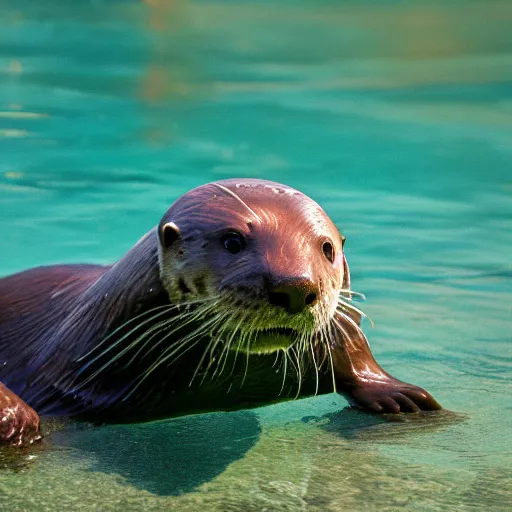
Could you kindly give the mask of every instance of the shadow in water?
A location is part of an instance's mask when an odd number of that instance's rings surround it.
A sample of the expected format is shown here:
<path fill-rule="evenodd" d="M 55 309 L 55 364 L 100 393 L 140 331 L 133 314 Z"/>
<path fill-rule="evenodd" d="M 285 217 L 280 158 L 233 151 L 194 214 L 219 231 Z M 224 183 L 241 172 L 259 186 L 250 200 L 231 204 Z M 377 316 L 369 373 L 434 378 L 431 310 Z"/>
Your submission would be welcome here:
<path fill-rule="evenodd" d="M 348 408 L 339 412 L 326 414 L 321 417 L 305 417 L 301 420 L 307 423 L 311 422 L 321 425 L 324 430 L 338 435 L 346 439 L 365 441 L 370 441 L 381 444 L 390 442 L 395 443 L 406 440 L 411 436 L 437 433 L 467 419 L 465 415 L 446 410 L 401 414 L 374 414 L 355 408 Z"/>
<path fill-rule="evenodd" d="M 46 450 L 70 450 L 71 455 L 90 462 L 89 470 L 119 475 L 128 483 L 140 489 L 162 496 L 178 496 L 191 492 L 223 473 L 230 464 L 243 458 L 258 441 L 262 431 L 257 414 L 250 410 L 204 414 L 142 424 L 94 426 L 66 421 L 43 422 L 47 436 L 43 444 L 22 450 L 3 447 L 0 451 L 0 467 L 16 471 L 23 471 L 38 460 L 33 455 Z M 462 420 L 463 416 L 445 410 L 428 413 L 392 415 L 375 415 L 356 409 L 347 408 L 338 412 L 302 418 L 302 422 L 348 440 L 363 441 L 377 444 L 388 443 L 408 443 L 411 438 L 441 431 Z M 283 427 L 288 423 L 284 414 L 282 420 Z"/>
<path fill-rule="evenodd" d="M 210 481 L 223 472 L 229 464 L 243 457 L 246 453 L 258 440 L 261 431 L 257 416 L 252 411 L 239 411 L 231 413 L 219 413 L 205 414 L 142 424 L 122 425 L 112 425 L 97 427 L 78 425 L 64 432 L 58 432 L 52 436 L 55 444 L 72 448 L 75 455 L 93 457 L 91 470 L 119 474 L 132 485 L 158 495 L 180 495 L 191 491 L 202 484 Z"/>

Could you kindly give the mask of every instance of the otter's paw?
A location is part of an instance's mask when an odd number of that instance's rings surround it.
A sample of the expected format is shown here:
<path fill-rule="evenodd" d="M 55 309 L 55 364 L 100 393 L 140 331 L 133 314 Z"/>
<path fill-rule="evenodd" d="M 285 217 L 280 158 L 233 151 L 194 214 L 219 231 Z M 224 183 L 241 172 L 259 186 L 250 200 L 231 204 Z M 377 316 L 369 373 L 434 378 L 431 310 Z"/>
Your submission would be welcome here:
<path fill-rule="evenodd" d="M 0 383 L 0 444 L 7 444 L 15 446 L 23 446 L 28 445 L 40 440 L 41 436 L 39 430 L 39 417 L 35 411 L 17 396 Z"/>
<path fill-rule="evenodd" d="M 442 408 L 440 404 L 425 389 L 393 379 L 382 381 L 373 381 L 361 383 L 349 391 L 349 399 L 353 405 L 359 406 L 377 413 L 389 413 L 414 412 L 438 410 Z"/>

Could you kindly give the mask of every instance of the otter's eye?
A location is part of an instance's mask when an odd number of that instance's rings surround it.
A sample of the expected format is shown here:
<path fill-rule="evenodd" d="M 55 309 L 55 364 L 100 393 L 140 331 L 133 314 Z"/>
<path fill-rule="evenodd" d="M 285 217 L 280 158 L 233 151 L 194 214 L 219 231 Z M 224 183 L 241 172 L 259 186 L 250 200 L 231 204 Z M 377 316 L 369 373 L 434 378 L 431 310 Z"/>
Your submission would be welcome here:
<path fill-rule="evenodd" d="M 323 253 L 326 258 L 329 262 L 333 263 L 335 257 L 333 245 L 329 242 L 327 241 L 323 243 L 322 248 Z"/>
<path fill-rule="evenodd" d="M 231 232 L 225 235 L 221 238 L 221 242 L 225 249 L 232 254 L 236 254 L 240 252 L 244 249 L 245 245 L 245 241 L 243 237 L 238 233 Z"/>

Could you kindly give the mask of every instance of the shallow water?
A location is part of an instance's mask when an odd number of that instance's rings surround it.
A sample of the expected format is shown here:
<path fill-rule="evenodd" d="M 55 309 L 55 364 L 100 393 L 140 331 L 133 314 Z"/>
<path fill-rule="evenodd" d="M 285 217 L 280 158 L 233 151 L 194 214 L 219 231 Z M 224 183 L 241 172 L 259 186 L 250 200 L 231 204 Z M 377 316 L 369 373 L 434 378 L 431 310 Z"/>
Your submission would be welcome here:
<path fill-rule="evenodd" d="M 194 186 L 224 177 L 247 176 L 277 180 L 299 188 L 321 203 L 345 235 L 354 288 L 369 296 L 364 306 L 377 325 L 367 329 L 376 358 L 391 374 L 429 389 L 450 412 L 391 421 L 347 409 L 344 398 L 330 395 L 247 411 L 211 414 L 132 426 L 47 425 L 53 433 L 46 445 L 14 459 L 10 453 L 0 452 L 0 502 L 2 510 L 384 510 L 506 510 L 512 502 L 511 320 L 512 316 L 512 31 L 512 4 L 498 1 L 442 3 L 365 2 L 148 1 L 71 2 L 18 0 L 10 6 L 0 3 L 0 274 L 54 262 L 112 262 L 157 222 L 172 200 Z"/>

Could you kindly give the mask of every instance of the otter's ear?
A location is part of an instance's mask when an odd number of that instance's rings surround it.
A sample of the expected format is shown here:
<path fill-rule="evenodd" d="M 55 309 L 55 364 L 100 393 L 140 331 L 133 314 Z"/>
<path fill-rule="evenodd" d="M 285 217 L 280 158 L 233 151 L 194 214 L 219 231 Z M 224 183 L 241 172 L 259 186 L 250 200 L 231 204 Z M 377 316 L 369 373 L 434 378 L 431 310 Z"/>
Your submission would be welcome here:
<path fill-rule="evenodd" d="M 167 222 L 159 227 L 159 236 L 160 242 L 164 248 L 168 248 L 174 243 L 181 238 L 181 234 L 179 229 L 174 222 Z"/>

